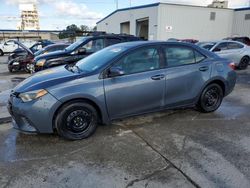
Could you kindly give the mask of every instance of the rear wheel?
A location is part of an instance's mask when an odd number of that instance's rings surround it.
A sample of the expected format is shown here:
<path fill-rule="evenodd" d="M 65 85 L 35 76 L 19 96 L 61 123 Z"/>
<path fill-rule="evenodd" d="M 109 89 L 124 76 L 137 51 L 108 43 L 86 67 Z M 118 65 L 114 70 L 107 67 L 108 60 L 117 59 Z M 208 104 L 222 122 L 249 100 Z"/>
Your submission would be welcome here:
<path fill-rule="evenodd" d="M 55 119 L 55 128 L 56 128 L 59 135 L 67 139 L 72 140 L 78 140 L 83 139 L 88 137 L 94 133 L 97 127 L 98 118 L 98 114 L 95 108 L 91 105 L 85 102 L 77 101 L 79 102 L 74 102 L 66 104 L 59 110 Z"/>
<path fill-rule="evenodd" d="M 250 61 L 250 58 L 246 56 L 242 58 L 239 64 L 238 68 L 241 70 L 243 70 L 247 68 Z"/>
<path fill-rule="evenodd" d="M 200 97 L 200 99 L 197 105 L 199 111 L 206 113 L 212 112 L 217 110 L 220 106 L 223 99 L 223 91 L 221 87 L 217 84 L 210 84 L 204 89 Z"/>

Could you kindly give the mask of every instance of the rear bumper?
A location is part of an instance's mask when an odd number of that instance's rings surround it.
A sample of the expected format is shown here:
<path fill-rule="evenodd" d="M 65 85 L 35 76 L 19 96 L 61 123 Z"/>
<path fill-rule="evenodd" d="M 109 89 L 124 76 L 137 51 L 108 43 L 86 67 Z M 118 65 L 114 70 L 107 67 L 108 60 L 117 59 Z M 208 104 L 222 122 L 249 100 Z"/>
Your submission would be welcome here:
<path fill-rule="evenodd" d="M 12 96 L 10 98 L 8 104 L 8 110 L 11 115 L 13 120 L 12 124 L 14 128 L 24 132 L 39 133 L 53 133 L 53 116 L 56 110 L 60 105 L 61 104 L 58 100 L 48 93 L 44 96 L 36 100 L 29 102 L 24 103 L 18 97 Z"/>

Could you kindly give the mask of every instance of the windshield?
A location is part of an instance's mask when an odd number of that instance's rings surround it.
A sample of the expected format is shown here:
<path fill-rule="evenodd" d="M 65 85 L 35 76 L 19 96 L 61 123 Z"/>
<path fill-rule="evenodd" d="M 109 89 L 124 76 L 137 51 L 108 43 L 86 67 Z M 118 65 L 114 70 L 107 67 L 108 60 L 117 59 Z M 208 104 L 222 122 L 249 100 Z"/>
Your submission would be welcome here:
<path fill-rule="evenodd" d="M 106 48 L 99 51 L 77 62 L 76 66 L 78 66 L 81 71 L 87 72 L 91 72 L 96 70 L 103 66 L 117 56 L 126 50 L 126 47 L 120 47 L 122 46 L 115 47 L 117 46 L 113 46 Z"/>
<path fill-rule="evenodd" d="M 73 51 L 84 42 L 90 37 L 83 37 L 81 40 L 77 41 L 66 48 L 64 49 L 67 51 Z"/>
<path fill-rule="evenodd" d="M 208 43 L 200 42 L 202 43 L 198 43 L 197 45 L 205 49 L 210 50 L 214 47 L 216 43 Z"/>

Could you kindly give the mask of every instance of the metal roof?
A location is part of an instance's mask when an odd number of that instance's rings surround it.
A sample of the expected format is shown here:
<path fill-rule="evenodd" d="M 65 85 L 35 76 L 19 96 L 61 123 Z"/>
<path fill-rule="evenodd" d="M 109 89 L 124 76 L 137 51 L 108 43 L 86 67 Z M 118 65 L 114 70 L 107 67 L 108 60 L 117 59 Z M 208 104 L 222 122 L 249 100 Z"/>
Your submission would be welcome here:
<path fill-rule="evenodd" d="M 235 9 L 235 11 L 239 11 L 250 10 L 250 7 L 243 7 L 245 8 L 241 8 Z"/>
<path fill-rule="evenodd" d="M 160 3 L 156 3 L 144 5 L 132 7 L 125 8 L 119 9 L 116 10 L 111 13 L 96 23 L 97 24 L 103 21 L 104 20 L 117 12 L 119 12 L 129 10 L 139 9 L 152 7 L 159 6 L 161 4 L 169 5 L 184 6 L 193 7 L 208 8 L 214 8 L 214 7 L 199 6 L 195 5 L 187 5 L 183 4 L 167 3 L 162 3 L 158 2 Z M 235 9 L 225 8 L 215 8 L 217 9 L 233 10 Z"/>

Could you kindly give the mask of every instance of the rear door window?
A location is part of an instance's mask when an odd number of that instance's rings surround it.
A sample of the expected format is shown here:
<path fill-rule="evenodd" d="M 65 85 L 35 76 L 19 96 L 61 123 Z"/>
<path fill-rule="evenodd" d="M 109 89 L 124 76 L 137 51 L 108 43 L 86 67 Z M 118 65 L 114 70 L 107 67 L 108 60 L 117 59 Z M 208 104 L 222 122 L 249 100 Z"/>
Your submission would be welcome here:
<path fill-rule="evenodd" d="M 181 47 L 175 46 L 177 47 L 173 46 L 174 47 L 166 47 L 165 50 L 165 56 L 167 61 L 168 67 L 180 66 L 183 65 L 192 64 L 196 63 L 195 55 L 193 50 L 191 48 L 185 47 L 179 46 Z"/>
<path fill-rule="evenodd" d="M 234 42 L 228 42 L 228 48 L 229 50 L 234 49 L 240 49 L 244 47 L 244 46 L 238 43 Z"/>

